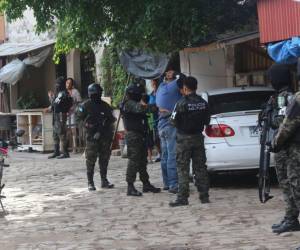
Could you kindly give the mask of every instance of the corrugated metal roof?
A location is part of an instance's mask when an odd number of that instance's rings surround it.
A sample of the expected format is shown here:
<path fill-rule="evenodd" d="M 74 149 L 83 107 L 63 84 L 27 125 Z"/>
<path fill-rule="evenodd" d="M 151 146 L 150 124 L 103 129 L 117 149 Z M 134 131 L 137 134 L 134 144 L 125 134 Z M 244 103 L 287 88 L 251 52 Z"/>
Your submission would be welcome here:
<path fill-rule="evenodd" d="M 259 0 L 257 4 L 258 8 L 259 25 L 260 35 L 260 41 L 263 43 L 285 40 L 290 38 L 294 36 L 300 36 L 300 2 L 292 0 Z"/>
<path fill-rule="evenodd" d="M 0 47 L 0 57 L 18 55 L 23 54 L 28 52 L 36 50 L 50 45 L 55 44 L 55 40 L 48 40 L 50 41 L 45 41 L 30 43 L 9 43 L 9 42 L 1 44 Z"/>

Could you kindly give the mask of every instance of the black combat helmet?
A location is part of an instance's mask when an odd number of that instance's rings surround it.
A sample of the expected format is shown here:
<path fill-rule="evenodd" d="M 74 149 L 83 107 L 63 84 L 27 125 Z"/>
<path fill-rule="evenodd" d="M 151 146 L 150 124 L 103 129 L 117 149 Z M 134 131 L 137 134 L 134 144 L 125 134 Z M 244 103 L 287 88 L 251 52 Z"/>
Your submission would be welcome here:
<path fill-rule="evenodd" d="M 291 87 L 291 73 L 289 68 L 288 65 L 284 64 L 274 64 L 269 68 L 267 73 L 270 80 L 273 88 L 278 91 L 282 90 L 282 89 L 287 87 Z"/>
<path fill-rule="evenodd" d="M 93 95 L 94 96 L 99 99 L 100 99 L 103 91 L 102 87 L 99 84 L 93 83 L 89 85 L 88 88 L 88 96 L 90 99 Z"/>
<path fill-rule="evenodd" d="M 55 82 L 55 88 L 57 92 L 64 91 L 66 89 L 65 84 L 65 80 L 63 76 L 61 76 L 57 78 Z"/>
<path fill-rule="evenodd" d="M 144 85 L 143 87 L 141 84 L 137 83 L 138 84 L 135 83 L 131 84 L 126 88 L 126 93 L 129 98 L 130 99 L 136 101 L 140 101 L 142 97 L 142 95 L 145 91 Z"/>

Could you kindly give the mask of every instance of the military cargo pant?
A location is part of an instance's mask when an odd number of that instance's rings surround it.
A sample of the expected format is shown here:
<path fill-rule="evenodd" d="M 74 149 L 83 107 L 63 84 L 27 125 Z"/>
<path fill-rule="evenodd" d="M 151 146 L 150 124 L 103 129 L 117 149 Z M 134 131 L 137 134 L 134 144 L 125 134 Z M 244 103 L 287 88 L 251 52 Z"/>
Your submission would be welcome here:
<path fill-rule="evenodd" d="M 68 151 L 67 131 L 66 120 L 67 122 L 67 114 L 65 113 L 54 113 L 53 118 L 53 136 L 54 144 L 59 145 L 60 145 L 60 141 L 62 143 L 63 147 L 63 153 L 67 153 Z"/>
<path fill-rule="evenodd" d="M 288 158 L 287 159 L 287 175 L 289 183 L 290 189 L 293 199 L 294 202 L 298 210 L 297 209 L 298 213 L 299 216 L 300 204 L 300 145 L 298 144 L 291 144 L 287 149 L 287 154 Z"/>
<path fill-rule="evenodd" d="M 94 174 L 94 170 L 95 164 L 98 158 L 100 173 L 101 178 L 103 179 L 107 177 L 107 170 L 111 152 L 110 147 L 112 139 L 113 138 L 110 137 L 106 138 L 101 138 L 98 140 L 87 140 L 86 138 L 86 144 L 85 155 L 86 159 L 87 173 L 90 174 L 88 173 Z"/>
<path fill-rule="evenodd" d="M 134 183 L 136 179 L 136 174 L 139 173 L 140 180 L 144 183 L 145 183 L 149 181 L 149 176 L 147 172 L 147 152 L 146 137 L 141 134 L 136 132 L 130 131 L 128 131 L 126 136 L 127 144 L 127 149 L 128 163 L 127 168 L 126 179 L 127 183 Z"/>
<path fill-rule="evenodd" d="M 192 160 L 192 164 L 193 172 L 195 176 L 195 180 L 197 188 L 200 194 L 200 197 L 204 197 L 208 196 L 209 186 L 209 177 L 206 164 L 206 157 L 204 145 L 204 138 L 202 134 L 196 135 L 185 135 L 177 133 L 176 158 L 178 177 L 179 188 L 178 197 L 180 199 L 187 199 L 189 196 L 189 180 L 190 160 Z"/>
<path fill-rule="evenodd" d="M 275 166 L 278 180 L 280 188 L 282 189 L 284 201 L 285 201 L 285 218 L 293 220 L 294 219 L 298 218 L 299 214 L 299 210 L 296 205 L 290 184 L 290 181 L 288 177 L 288 158 L 289 158 L 287 150 L 283 150 L 275 154 Z"/>

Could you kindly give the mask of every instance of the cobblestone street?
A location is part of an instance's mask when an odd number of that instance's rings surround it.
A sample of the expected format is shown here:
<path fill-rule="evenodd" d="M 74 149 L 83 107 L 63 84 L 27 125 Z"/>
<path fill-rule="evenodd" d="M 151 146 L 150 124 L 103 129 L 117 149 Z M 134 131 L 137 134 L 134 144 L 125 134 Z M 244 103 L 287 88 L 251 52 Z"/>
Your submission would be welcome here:
<path fill-rule="evenodd" d="M 0 242 L 0 249 L 6 250 L 13 249 L 141 249 L 235 249 L 247 249 L 252 250 L 257 249 L 284 250 L 293 249 L 300 244 L 300 232 L 276 236 L 271 231 L 271 224 L 280 220 L 283 213 L 283 203 L 278 189 L 272 189 L 275 198 L 263 205 L 259 203 L 255 184 L 248 186 L 216 185 L 211 190 L 211 204 L 200 204 L 195 187 L 191 186 L 190 206 L 169 209 L 168 202 L 176 197 L 166 191 L 159 194 L 145 194 L 141 197 L 127 197 L 124 177 L 126 169 L 126 160 L 119 157 L 112 157 L 110 164 L 109 179 L 115 184 L 116 188 L 112 190 L 102 190 L 99 186 L 100 182 L 99 172 L 95 176 L 97 192 L 87 192 L 86 174 L 84 160 L 80 155 L 72 155 L 72 158 L 64 160 L 48 160 L 46 155 L 34 153 L 14 153 L 10 155 L 10 168 L 5 169 L 4 178 L 6 185 L 4 193 L 7 197 L 4 201 L 4 205 L 9 214 L 0 218 L 1 227 Z M 158 186 L 162 186 L 160 175 L 160 164 L 153 164 L 148 166 L 152 182 Z M 141 189 L 141 185 L 138 180 L 137 188 Z"/>

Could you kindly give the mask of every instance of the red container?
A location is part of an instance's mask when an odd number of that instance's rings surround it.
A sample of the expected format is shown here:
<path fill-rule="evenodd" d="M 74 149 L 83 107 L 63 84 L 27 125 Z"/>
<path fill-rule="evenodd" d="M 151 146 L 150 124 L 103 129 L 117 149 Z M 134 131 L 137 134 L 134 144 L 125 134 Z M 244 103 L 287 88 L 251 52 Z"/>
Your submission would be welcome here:
<path fill-rule="evenodd" d="M 115 138 L 114 139 L 112 149 L 115 150 L 113 149 L 118 149 L 120 148 L 120 144 L 123 144 L 120 142 L 124 141 L 125 137 L 125 131 L 118 131 L 116 134 Z"/>

